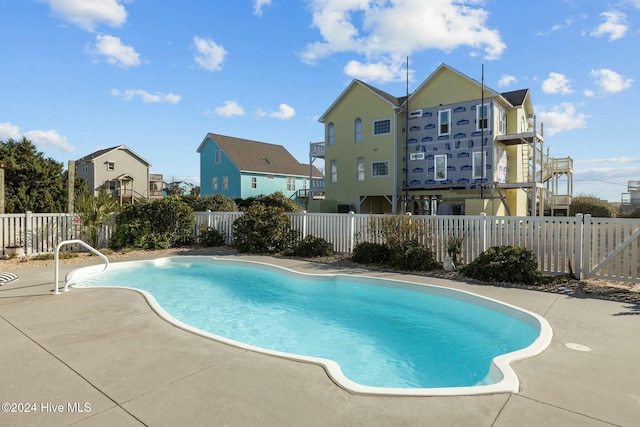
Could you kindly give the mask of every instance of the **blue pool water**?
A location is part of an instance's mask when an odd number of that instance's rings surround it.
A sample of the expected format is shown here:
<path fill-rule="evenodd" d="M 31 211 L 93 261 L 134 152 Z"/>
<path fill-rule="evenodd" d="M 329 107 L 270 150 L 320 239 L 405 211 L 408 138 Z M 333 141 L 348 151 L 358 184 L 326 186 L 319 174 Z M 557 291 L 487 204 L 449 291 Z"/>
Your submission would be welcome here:
<path fill-rule="evenodd" d="M 103 274 L 76 280 L 82 286 L 125 286 L 148 291 L 163 309 L 179 321 L 213 334 L 266 349 L 333 360 L 349 380 L 366 386 L 392 388 L 418 388 L 463 387 L 487 383 L 489 371 L 493 357 L 525 348 L 535 341 L 540 331 L 539 325 L 526 321 L 507 310 L 497 310 L 490 304 L 475 304 L 443 294 L 442 289 L 360 277 L 303 275 L 259 264 L 217 260 L 183 261 L 172 258 L 159 263 L 135 263 L 135 267 L 110 269 Z"/>

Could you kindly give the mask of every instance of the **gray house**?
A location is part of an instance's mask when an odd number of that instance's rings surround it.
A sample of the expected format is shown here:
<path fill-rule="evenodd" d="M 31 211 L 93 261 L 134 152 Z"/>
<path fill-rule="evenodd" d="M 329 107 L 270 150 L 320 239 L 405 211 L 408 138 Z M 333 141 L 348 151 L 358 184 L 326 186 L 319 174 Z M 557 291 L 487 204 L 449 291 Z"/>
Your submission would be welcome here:
<path fill-rule="evenodd" d="M 75 165 L 76 177 L 86 179 L 90 190 L 97 193 L 103 185 L 111 194 L 115 198 L 119 200 L 120 205 L 162 197 L 162 174 L 149 174 L 150 163 L 124 145 L 99 150 L 77 160 Z"/>

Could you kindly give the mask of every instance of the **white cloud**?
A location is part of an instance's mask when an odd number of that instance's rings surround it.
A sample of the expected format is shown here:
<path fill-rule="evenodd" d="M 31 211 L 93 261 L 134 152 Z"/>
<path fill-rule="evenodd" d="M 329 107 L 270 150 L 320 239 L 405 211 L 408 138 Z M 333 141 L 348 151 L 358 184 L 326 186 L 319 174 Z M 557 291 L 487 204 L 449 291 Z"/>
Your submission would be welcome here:
<path fill-rule="evenodd" d="M 640 0 L 627 0 L 624 2 L 638 9 L 640 9 Z"/>
<path fill-rule="evenodd" d="M 9 140 L 7 139 L 21 140 L 23 136 L 29 140 L 39 149 L 45 149 L 50 148 L 68 152 L 76 151 L 72 145 L 68 143 L 67 138 L 61 135 L 55 130 L 33 130 L 21 133 L 19 127 L 7 122 L 5 123 L 0 123 L 0 140 Z"/>
<path fill-rule="evenodd" d="M 363 80 L 370 82 L 378 82 L 385 83 L 393 81 L 404 81 L 406 78 L 406 69 L 403 68 L 404 62 L 389 62 L 389 61 L 373 63 L 363 64 L 355 60 L 351 60 L 344 68 L 345 74 L 350 77 Z"/>
<path fill-rule="evenodd" d="M 258 16 L 262 16 L 263 8 L 271 5 L 272 0 L 255 0 L 254 3 L 254 14 Z"/>
<path fill-rule="evenodd" d="M 597 70 L 592 70 L 590 74 L 595 80 L 595 82 L 605 93 L 616 93 L 629 88 L 633 81 L 633 79 L 627 78 L 609 69 L 601 69 Z"/>
<path fill-rule="evenodd" d="M 517 81 L 516 77 L 507 74 L 503 74 L 498 82 L 498 87 L 506 87 L 516 82 L 518 82 Z"/>
<path fill-rule="evenodd" d="M 122 91 L 113 88 L 110 92 L 112 96 L 120 97 L 128 101 L 129 101 L 136 97 L 140 97 L 144 103 L 168 103 L 173 104 L 177 103 L 181 100 L 181 96 L 170 93 L 166 94 L 159 92 L 153 94 L 141 89 L 129 89 Z"/>
<path fill-rule="evenodd" d="M 501 56 L 506 47 L 498 31 L 487 26 L 488 12 L 477 6 L 482 3 L 478 0 L 398 0 L 391 2 L 375 0 L 312 0 L 313 25 L 319 29 L 323 40 L 307 45 L 301 55 L 303 61 L 310 64 L 335 53 L 344 52 L 352 52 L 364 55 L 369 66 L 401 62 L 413 52 L 431 49 L 437 49 L 448 52 L 460 47 L 466 46 L 476 51 L 483 50 L 486 59 L 495 59 Z M 388 76 L 382 80 L 393 80 L 398 76 Z M 388 72 L 393 72 L 394 67 L 390 67 Z M 352 70 L 355 64 L 346 68 Z M 363 69 L 367 66 L 359 65 Z"/>
<path fill-rule="evenodd" d="M 269 114 L 270 117 L 277 118 L 282 120 L 286 120 L 290 119 L 295 116 L 296 112 L 295 109 L 290 106 L 286 104 L 283 103 L 279 105 L 279 109 L 277 112 L 273 112 Z"/>
<path fill-rule="evenodd" d="M 608 11 L 599 15 L 606 20 L 590 34 L 594 36 L 598 36 L 609 35 L 609 41 L 613 41 L 623 37 L 629 28 L 627 24 L 626 16 L 623 12 L 615 11 Z"/>
<path fill-rule="evenodd" d="M 543 81 L 542 88 L 543 92 L 547 94 L 568 94 L 572 93 L 570 86 L 570 81 L 565 75 L 558 73 L 552 72 L 549 74 L 549 78 Z"/>
<path fill-rule="evenodd" d="M 17 140 L 22 138 L 19 127 L 7 122 L 3 123 L 0 123 L 0 140 L 5 140 L 12 139 Z"/>
<path fill-rule="evenodd" d="M 537 115 L 540 122 L 544 123 L 545 134 L 550 136 L 562 132 L 585 127 L 588 116 L 582 113 L 577 113 L 575 107 L 572 103 L 562 103 L 559 105 L 553 106 L 548 112 L 540 109 Z"/>
<path fill-rule="evenodd" d="M 195 55 L 194 59 L 203 69 L 210 71 L 219 71 L 223 68 L 221 67 L 225 57 L 228 53 L 221 44 L 220 46 L 211 39 L 201 38 L 196 36 L 193 40 L 198 54 Z"/>
<path fill-rule="evenodd" d="M 269 112 L 261 108 L 258 108 L 255 113 L 257 117 L 270 117 L 277 118 L 283 120 L 287 120 L 295 116 L 296 112 L 293 108 L 286 104 L 282 103 L 279 107 L 279 110 L 275 112 Z"/>
<path fill-rule="evenodd" d="M 106 57 L 106 61 L 110 64 L 124 68 L 139 66 L 141 62 L 138 54 L 133 47 L 127 46 L 122 44 L 120 38 L 107 35 L 97 35 L 95 48 L 92 52 Z"/>
<path fill-rule="evenodd" d="M 97 26 L 102 23 L 114 27 L 120 27 L 126 22 L 127 16 L 126 10 L 121 3 L 125 2 L 121 0 L 43 0 L 49 4 L 50 9 L 53 14 L 86 30 L 93 32 Z"/>
<path fill-rule="evenodd" d="M 228 117 L 241 116 L 245 115 L 245 111 L 242 106 L 235 101 L 231 100 L 224 101 L 224 106 L 214 108 L 212 112 L 209 111 L 204 114 L 210 114 L 212 113 L 216 115 L 224 117 Z"/>

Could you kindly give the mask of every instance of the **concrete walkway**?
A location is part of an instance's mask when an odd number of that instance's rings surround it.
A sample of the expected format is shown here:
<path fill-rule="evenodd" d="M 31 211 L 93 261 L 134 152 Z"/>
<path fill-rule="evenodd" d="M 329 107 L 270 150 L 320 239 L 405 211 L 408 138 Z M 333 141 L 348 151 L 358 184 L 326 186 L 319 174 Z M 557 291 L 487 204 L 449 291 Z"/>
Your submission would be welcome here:
<path fill-rule="evenodd" d="M 474 285 L 438 279 L 387 273 L 371 274 L 467 290 L 519 306 L 545 316 L 554 328 L 553 343 L 539 356 L 513 364 L 522 386 L 519 393 L 458 397 L 391 397 L 354 395 L 333 384 L 321 366 L 276 358 L 225 345 L 179 329 L 160 318 L 141 295 L 131 290 L 78 289 L 53 297 L 53 266 L 15 270 L 20 280 L 0 287 L 0 403 L 14 403 L 0 413 L 0 426 L 138 426 L 213 425 L 246 426 L 425 426 L 637 426 L 640 419 L 640 306 L 516 289 Z M 234 256 L 268 262 L 306 272 L 332 272 L 326 266 L 288 259 Z M 575 343 L 590 347 L 592 351 L 575 351 L 564 344 Z M 61 265 L 61 277 L 81 264 Z"/>

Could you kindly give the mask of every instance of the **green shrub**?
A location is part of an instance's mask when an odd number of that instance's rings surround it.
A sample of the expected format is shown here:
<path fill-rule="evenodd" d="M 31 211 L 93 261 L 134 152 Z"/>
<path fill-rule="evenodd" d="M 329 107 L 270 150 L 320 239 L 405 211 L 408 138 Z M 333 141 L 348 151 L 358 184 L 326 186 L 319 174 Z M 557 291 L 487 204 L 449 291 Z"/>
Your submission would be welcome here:
<path fill-rule="evenodd" d="M 296 243 L 290 252 L 291 255 L 301 257 L 316 257 L 333 256 L 333 245 L 324 239 L 308 235 L 303 240 Z"/>
<path fill-rule="evenodd" d="M 224 246 L 226 240 L 225 235 L 214 228 L 210 228 L 206 225 L 201 227 L 200 232 L 198 238 L 200 245 L 206 247 L 215 247 Z"/>
<path fill-rule="evenodd" d="M 569 211 L 569 216 L 574 216 L 579 213 L 584 214 L 589 214 L 594 217 L 601 217 L 606 218 L 615 217 L 615 208 L 608 202 L 593 196 L 579 196 L 572 199 Z"/>
<path fill-rule="evenodd" d="M 621 213 L 619 215 L 620 218 L 640 218 L 640 208 L 637 208 L 633 210 L 633 211 Z"/>
<path fill-rule="evenodd" d="M 253 253 L 280 253 L 291 249 L 297 237 L 297 232 L 290 229 L 290 221 L 289 217 L 283 208 L 266 206 L 260 203 L 255 203 L 247 208 L 243 215 L 235 220 L 232 226 L 233 246 L 242 252 Z"/>
<path fill-rule="evenodd" d="M 360 234 L 386 243 L 390 248 L 410 241 L 416 241 L 428 244 L 431 240 L 431 234 L 429 226 L 423 222 L 414 218 L 411 215 L 402 214 L 398 215 L 371 216 L 368 221 L 368 226 L 366 231 Z"/>
<path fill-rule="evenodd" d="M 111 245 L 115 248 L 164 249 L 191 242 L 194 223 L 193 211 L 188 205 L 176 198 L 167 198 L 158 200 L 128 205 L 122 210 L 116 219 L 116 228 L 111 240 Z"/>
<path fill-rule="evenodd" d="M 468 277 L 488 282 L 497 282 L 518 283 L 531 285 L 542 281 L 543 276 L 538 269 L 534 253 L 526 248 L 519 246 L 500 246 L 489 248 L 469 264 L 461 269 L 461 273 Z"/>
<path fill-rule="evenodd" d="M 258 203 L 270 207 L 283 209 L 286 212 L 299 212 L 303 210 L 295 201 L 285 196 L 282 192 L 278 191 L 269 195 L 264 195 L 256 197 L 252 197 L 242 200 L 238 200 L 237 203 L 241 210 L 247 210 L 252 204 Z"/>
<path fill-rule="evenodd" d="M 214 195 L 209 195 L 202 197 L 191 195 L 180 196 L 180 199 L 190 207 L 191 207 L 194 212 L 206 212 L 207 210 L 213 212 L 233 212 L 238 211 L 238 207 L 235 201 L 221 194 L 216 194 Z"/>
<path fill-rule="evenodd" d="M 433 253 L 430 249 L 416 241 L 407 241 L 390 248 L 390 258 L 388 264 L 390 267 L 398 270 L 407 270 L 428 271 L 434 269 L 436 266 L 436 262 Z"/>
<path fill-rule="evenodd" d="M 389 261 L 391 254 L 389 247 L 385 244 L 366 242 L 359 242 L 354 248 L 352 256 L 352 261 L 357 263 L 370 265 L 373 264 L 386 265 Z"/>

